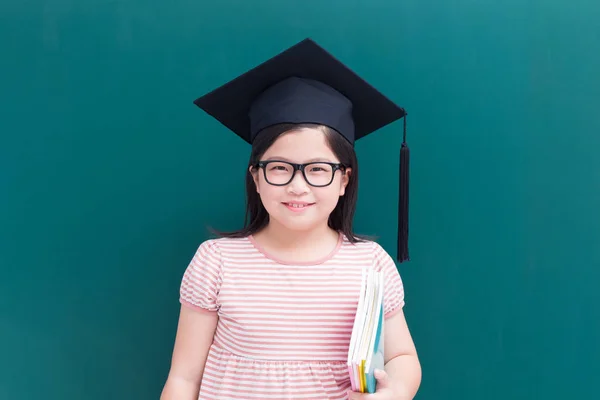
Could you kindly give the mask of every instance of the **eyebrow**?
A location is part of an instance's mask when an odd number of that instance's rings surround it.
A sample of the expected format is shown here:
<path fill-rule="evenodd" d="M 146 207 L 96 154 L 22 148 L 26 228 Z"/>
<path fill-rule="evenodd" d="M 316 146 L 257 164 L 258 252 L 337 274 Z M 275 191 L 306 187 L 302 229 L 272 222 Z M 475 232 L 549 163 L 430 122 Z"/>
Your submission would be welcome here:
<path fill-rule="evenodd" d="M 304 161 L 304 163 L 317 162 L 336 162 L 327 158 L 321 157 L 316 157 L 318 158 L 314 158 Z M 270 157 L 265 160 L 277 160 L 291 162 L 295 162 L 285 157 L 273 156 Z"/>

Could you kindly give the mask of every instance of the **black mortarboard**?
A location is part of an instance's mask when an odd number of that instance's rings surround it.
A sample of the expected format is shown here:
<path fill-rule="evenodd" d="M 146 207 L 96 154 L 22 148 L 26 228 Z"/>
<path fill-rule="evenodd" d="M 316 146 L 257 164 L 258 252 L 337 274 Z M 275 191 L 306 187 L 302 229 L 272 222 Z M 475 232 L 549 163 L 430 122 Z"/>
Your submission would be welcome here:
<path fill-rule="evenodd" d="M 400 156 L 400 178 L 398 228 L 398 261 L 409 260 L 408 251 L 408 169 L 409 152 L 406 142 L 406 112 L 357 75 L 311 39 L 306 39 L 207 94 L 195 100 L 195 104 L 246 141 L 252 143 L 257 134 L 266 127 L 281 123 L 315 123 L 328 126 L 341 134 L 352 144 L 357 140 L 399 119 L 404 117 L 403 141 Z"/>

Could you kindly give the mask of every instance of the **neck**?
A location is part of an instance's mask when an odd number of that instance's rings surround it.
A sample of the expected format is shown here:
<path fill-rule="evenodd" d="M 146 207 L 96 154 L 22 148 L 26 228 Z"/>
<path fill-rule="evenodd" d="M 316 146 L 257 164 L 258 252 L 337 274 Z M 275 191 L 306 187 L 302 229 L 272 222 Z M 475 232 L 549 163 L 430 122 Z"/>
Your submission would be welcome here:
<path fill-rule="evenodd" d="M 323 257 L 329 254 L 335 247 L 339 238 L 339 233 L 329 228 L 326 223 L 322 226 L 309 230 L 298 231 L 290 230 L 274 222 L 270 222 L 263 230 L 254 235 L 255 239 L 260 242 L 261 246 L 273 254 L 286 259 L 292 257 L 300 261 L 309 261 Z"/>
<path fill-rule="evenodd" d="M 326 224 L 310 230 L 306 230 L 298 231 L 290 230 L 282 226 L 275 223 L 269 223 L 260 234 L 271 243 L 283 249 L 313 247 L 324 242 L 324 238 L 335 238 L 337 241 L 338 233 L 331 229 Z"/>

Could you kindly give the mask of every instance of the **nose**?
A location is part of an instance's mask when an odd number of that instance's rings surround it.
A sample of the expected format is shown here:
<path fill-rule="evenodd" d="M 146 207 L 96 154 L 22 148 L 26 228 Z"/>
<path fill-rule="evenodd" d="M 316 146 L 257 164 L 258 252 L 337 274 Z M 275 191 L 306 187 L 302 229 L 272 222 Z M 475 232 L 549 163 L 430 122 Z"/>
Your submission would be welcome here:
<path fill-rule="evenodd" d="M 294 194 L 299 195 L 307 193 L 310 191 L 309 185 L 308 185 L 303 176 L 301 171 L 295 171 L 294 176 L 292 180 L 288 185 L 288 192 Z"/>

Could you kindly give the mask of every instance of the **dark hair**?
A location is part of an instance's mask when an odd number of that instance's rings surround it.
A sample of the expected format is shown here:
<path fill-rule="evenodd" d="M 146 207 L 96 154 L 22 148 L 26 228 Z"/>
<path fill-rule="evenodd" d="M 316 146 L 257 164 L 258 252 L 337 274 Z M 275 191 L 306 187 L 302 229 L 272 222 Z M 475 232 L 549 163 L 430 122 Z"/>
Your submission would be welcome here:
<path fill-rule="evenodd" d="M 358 162 L 354 148 L 343 136 L 333 129 L 325 126 L 313 124 L 278 124 L 264 129 L 258 134 L 253 142 L 246 177 L 246 206 L 245 223 L 243 229 L 231 232 L 218 232 L 221 237 L 237 238 L 246 237 L 259 231 L 268 224 L 269 216 L 261 201 L 260 197 L 257 192 L 250 168 L 256 165 L 262 156 L 280 135 L 293 129 L 306 128 L 313 128 L 321 130 L 325 135 L 327 143 L 342 165 L 352 169 L 344 195 L 340 197 L 336 206 L 330 215 L 328 222 L 330 228 L 345 235 L 350 242 L 354 243 L 362 241 L 361 237 L 353 233 L 353 219 L 356 206 L 358 191 Z"/>

